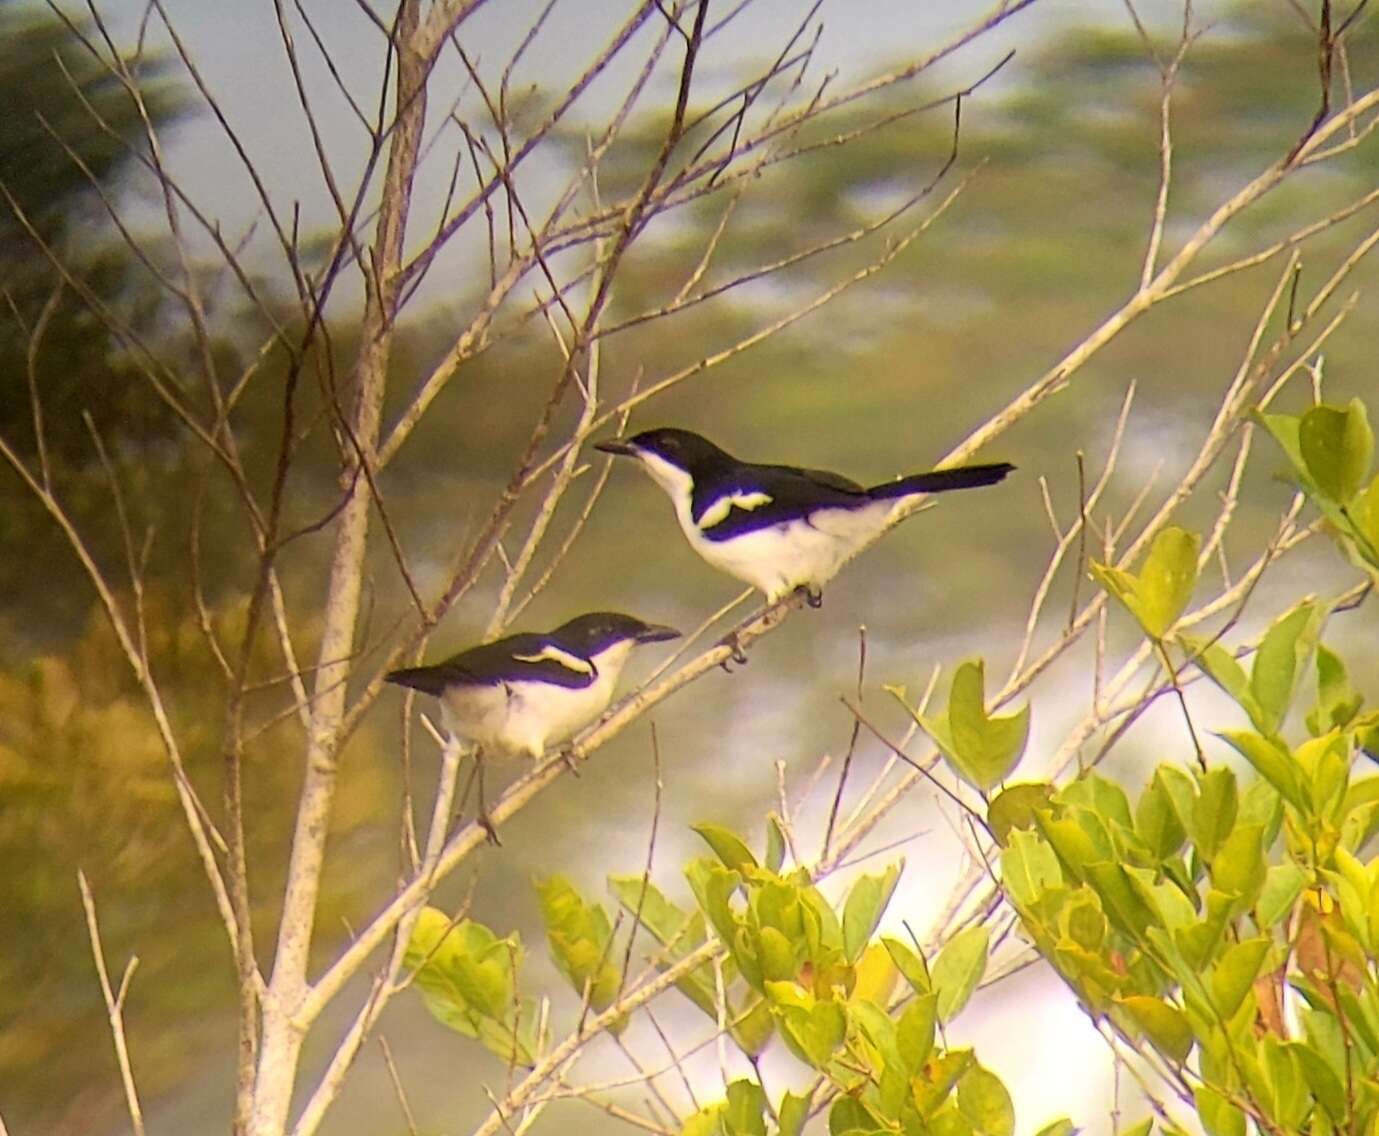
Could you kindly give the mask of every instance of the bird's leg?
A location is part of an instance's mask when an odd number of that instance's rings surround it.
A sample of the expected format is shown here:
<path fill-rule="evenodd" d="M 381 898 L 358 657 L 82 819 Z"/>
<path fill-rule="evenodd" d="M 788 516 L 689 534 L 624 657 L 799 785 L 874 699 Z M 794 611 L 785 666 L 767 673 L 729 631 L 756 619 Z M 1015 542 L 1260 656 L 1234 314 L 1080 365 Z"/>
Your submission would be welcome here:
<path fill-rule="evenodd" d="M 720 665 L 726 673 L 733 673 L 729 663 L 734 663 L 740 666 L 746 664 L 749 660 L 739 641 L 738 634 L 740 627 L 732 630 L 719 641 L 717 646 L 727 646 L 730 650 L 730 656 L 721 661 Z"/>
<path fill-rule="evenodd" d="M 501 846 L 501 841 L 497 834 L 496 827 L 486 808 L 484 786 L 484 768 L 482 751 L 476 749 L 475 754 L 477 785 L 477 805 L 476 822 L 484 831 L 489 842 L 496 846 Z"/>
<path fill-rule="evenodd" d="M 809 606 L 817 608 L 822 606 L 822 595 L 820 590 L 809 585 L 800 584 L 791 592 L 786 592 L 773 598 L 769 598 L 764 608 L 747 617 L 719 640 L 716 646 L 725 646 L 730 648 L 730 656 L 719 664 L 728 673 L 732 673 L 729 662 L 742 666 L 748 662 L 748 658 L 741 644 L 739 636 L 741 631 L 779 608 L 790 604 L 793 596 L 799 595 L 804 597 Z"/>
<path fill-rule="evenodd" d="M 565 744 L 559 751 L 558 755 L 571 774 L 577 778 L 580 777 L 580 773 L 574 752 L 574 748 L 573 744 Z"/>

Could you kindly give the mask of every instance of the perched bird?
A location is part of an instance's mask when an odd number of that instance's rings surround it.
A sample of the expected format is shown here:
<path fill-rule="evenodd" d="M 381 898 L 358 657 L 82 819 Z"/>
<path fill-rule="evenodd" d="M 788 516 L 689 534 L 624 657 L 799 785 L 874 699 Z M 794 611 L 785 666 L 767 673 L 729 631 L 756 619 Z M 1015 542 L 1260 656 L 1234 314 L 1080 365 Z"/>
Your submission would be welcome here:
<path fill-rule="evenodd" d="M 681 632 L 612 611 L 580 615 L 548 633 L 520 633 L 468 649 L 436 664 L 395 670 L 385 676 L 387 681 L 437 697 L 441 702 L 443 724 L 451 735 L 478 747 L 480 823 L 494 836 L 483 807 L 481 758 L 506 755 L 539 758 L 551 744 L 561 742 L 598 718 L 611 701 L 617 681 L 633 646 L 677 638 Z"/>
<path fill-rule="evenodd" d="M 916 474 L 866 488 L 833 472 L 740 461 L 693 431 L 659 427 L 628 438 L 598 443 L 595 448 L 607 453 L 633 457 L 672 499 L 679 523 L 694 550 L 709 563 L 761 590 L 771 602 L 796 589 L 803 589 L 811 606 L 820 606 L 822 587 L 854 553 L 885 528 L 894 510 L 907 500 L 920 495 L 995 484 L 1016 468 L 1008 463 L 973 465 Z"/>

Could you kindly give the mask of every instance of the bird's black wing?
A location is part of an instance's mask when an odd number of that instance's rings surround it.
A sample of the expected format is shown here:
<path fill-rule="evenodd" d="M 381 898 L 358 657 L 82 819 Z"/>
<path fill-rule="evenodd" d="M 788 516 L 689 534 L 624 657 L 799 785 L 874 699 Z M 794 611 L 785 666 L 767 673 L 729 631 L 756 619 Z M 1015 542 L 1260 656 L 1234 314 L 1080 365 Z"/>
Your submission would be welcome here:
<path fill-rule="evenodd" d="M 865 488 L 860 484 L 840 474 L 831 471 L 780 465 L 766 465 L 757 467 L 784 475 L 791 478 L 803 479 L 816 486 L 837 490 L 846 494 L 865 494 Z"/>
<path fill-rule="evenodd" d="M 842 476 L 831 472 L 778 465 L 744 465 L 710 477 L 696 479 L 691 505 L 693 517 L 708 540 L 721 541 L 778 524 L 806 519 L 820 509 L 856 508 L 871 502 L 866 489 Z"/>
<path fill-rule="evenodd" d="M 488 644 L 468 649 L 436 664 L 394 671 L 385 676 L 388 681 L 438 696 L 449 686 L 495 686 L 503 683 L 527 681 L 543 682 L 571 689 L 587 687 L 597 679 L 597 670 L 588 659 L 556 643 L 548 636 L 522 632 Z"/>

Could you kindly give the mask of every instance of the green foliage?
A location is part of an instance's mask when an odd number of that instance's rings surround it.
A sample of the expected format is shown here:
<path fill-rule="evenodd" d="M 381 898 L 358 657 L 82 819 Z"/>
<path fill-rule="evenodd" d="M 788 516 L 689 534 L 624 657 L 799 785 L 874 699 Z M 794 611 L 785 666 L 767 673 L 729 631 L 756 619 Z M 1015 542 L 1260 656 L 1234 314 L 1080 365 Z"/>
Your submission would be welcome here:
<path fill-rule="evenodd" d="M 1047 808 L 1054 792 L 1053 787 L 1046 783 L 1026 783 L 1008 787 L 995 797 L 988 808 L 987 819 L 994 837 L 1003 846 L 1008 845 L 1014 830 L 1034 828 L 1038 811 Z"/>
<path fill-rule="evenodd" d="M 1289 460 L 1295 481 L 1330 524 L 1334 534 L 1352 560 L 1368 572 L 1372 579 L 1379 580 L 1379 475 L 1365 485 L 1373 460 L 1374 440 L 1365 405 L 1357 397 L 1344 407 L 1324 404 L 1315 405 L 1300 416 L 1260 413 L 1255 417 L 1267 429 Z"/>
<path fill-rule="evenodd" d="M 525 1066 L 534 1063 L 537 1005 L 533 997 L 516 998 L 516 972 L 524 954 L 517 934 L 500 939 L 488 928 L 471 920 L 452 921 L 444 912 L 428 906 L 421 911 L 408 942 L 404 962 L 428 1009 L 442 1024 L 481 1043 L 505 1061 Z"/>
<path fill-rule="evenodd" d="M 976 925 L 961 931 L 944 946 L 935 960 L 931 971 L 932 985 L 937 1001 L 937 1014 L 941 1021 L 948 1022 L 965 1006 L 985 972 L 989 946 L 989 934 L 985 925 Z"/>
<path fill-rule="evenodd" d="M 894 938 L 873 938 L 900 879 L 903 864 L 857 878 L 836 910 L 801 869 L 787 872 L 757 863 L 741 837 L 715 824 L 695 826 L 718 858 L 694 860 L 685 871 L 699 910 L 691 917 L 633 878 L 619 878 L 614 886 L 625 911 L 641 902 L 645 921 L 659 940 L 673 943 L 682 927 L 710 927 L 727 955 L 720 966 L 730 1023 L 766 1013 L 767 1030 L 749 1041 L 734 1030 L 733 1037 L 748 1056 L 756 1057 L 774 1032 L 795 1058 L 821 1075 L 832 1096 L 827 1122 L 831 1133 L 952 1132 L 982 1136 L 1011 1136 L 1015 1108 L 998 1077 L 978 1063 L 972 1051 L 940 1045 L 939 1027 L 959 1014 L 986 970 L 989 935 L 983 926 L 972 926 L 949 941 L 930 965 L 919 950 Z M 750 1081 L 730 1084 L 725 1101 L 705 1107 L 683 1125 L 682 1134 L 799 1134 L 810 1109 L 807 1099 L 784 1094 L 772 1129 L 764 1093 Z M 682 988 L 697 1005 L 716 1017 L 719 1012 L 718 990 Z"/>
<path fill-rule="evenodd" d="M 1201 669 L 1245 711 L 1256 730 L 1265 735 L 1274 735 L 1282 725 L 1308 661 L 1317 647 L 1320 633 L 1328 613 L 1314 601 L 1307 600 L 1279 616 L 1258 644 L 1248 679 L 1235 657 L 1218 642 L 1188 634 L 1180 637 Z"/>
<path fill-rule="evenodd" d="M 1238 660 L 1250 653 L 1213 639 L 1181 636 L 1192 661 L 1245 712 L 1252 728 L 1219 733 L 1256 775 L 1243 779 L 1223 762 L 1163 761 L 1132 803 L 1118 786 L 1092 771 L 1047 793 L 1028 787 L 1008 804 L 1000 797 L 1001 878 L 1027 932 L 1088 1008 L 1187 1076 L 1202 1127 L 1214 1136 L 1263 1131 L 1368 1131 L 1379 1119 L 1379 1004 L 1379 862 L 1364 850 L 1375 833 L 1379 780 L 1360 765 L 1376 725 L 1338 652 L 1319 641 L 1332 607 L 1309 599 L 1278 615 L 1256 644 L 1248 673 Z M 1344 407 L 1315 407 L 1299 418 L 1271 414 L 1260 418 L 1292 461 L 1297 482 L 1322 510 L 1356 563 L 1369 570 L 1363 525 L 1354 524 L 1374 448 L 1363 406 Z M 1149 639 L 1161 644 L 1185 607 L 1195 575 L 1196 539 L 1178 532 L 1157 541 L 1140 576 L 1098 566 L 1097 577 L 1135 615 Z M 1291 1034 L 1280 1009 L 1285 982 L 1306 999 L 1303 1036 Z M 1303 718 L 1308 736 L 1295 738 L 1288 727 L 1310 668 L 1316 676 L 1316 698 Z"/>
<path fill-rule="evenodd" d="M 1197 579 L 1200 536 L 1170 525 L 1156 535 L 1138 575 L 1117 567 L 1091 562 L 1091 575 L 1135 617 L 1147 635 L 1156 640 L 1162 640 L 1184 611 L 1194 589 Z"/>
<path fill-rule="evenodd" d="M 844 957 L 851 963 L 856 963 L 869 942 L 894 891 L 903 867 L 902 861 L 889 867 L 880 875 L 859 877 L 849 892 L 844 909 L 842 923 L 844 942 Z"/>
<path fill-rule="evenodd" d="M 619 966 L 612 956 L 612 928 L 602 905 L 586 903 L 566 878 L 555 875 L 536 884 L 552 956 L 558 967 L 580 996 L 597 1012 L 606 1009 L 617 995 L 621 982 Z"/>
<path fill-rule="evenodd" d="M 1017 765 L 1028 740 L 1030 713 L 1028 704 L 1010 716 L 988 715 L 985 702 L 983 659 L 961 663 L 954 675 L 948 706 L 943 713 L 935 717 L 922 716 L 906 707 L 939 747 L 948 761 L 963 778 L 984 793 L 1001 783 Z M 905 705 L 899 691 L 892 688 L 892 693 Z"/>

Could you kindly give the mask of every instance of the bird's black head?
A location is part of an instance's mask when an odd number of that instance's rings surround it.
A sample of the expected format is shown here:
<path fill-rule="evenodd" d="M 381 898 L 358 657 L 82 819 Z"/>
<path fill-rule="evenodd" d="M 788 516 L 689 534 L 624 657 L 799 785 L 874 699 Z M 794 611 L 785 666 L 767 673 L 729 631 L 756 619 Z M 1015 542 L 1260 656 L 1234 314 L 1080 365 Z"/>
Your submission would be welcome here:
<path fill-rule="evenodd" d="M 627 439 L 620 439 L 596 444 L 594 448 L 607 453 L 637 457 L 657 457 L 678 469 L 690 472 L 729 459 L 725 452 L 698 434 L 678 428 L 655 428 L 637 434 Z"/>
<path fill-rule="evenodd" d="M 619 642 L 647 643 L 667 640 L 679 637 L 681 633 L 672 627 L 649 624 L 629 615 L 613 612 L 594 612 L 578 616 L 551 632 L 551 637 L 589 657 Z"/>

